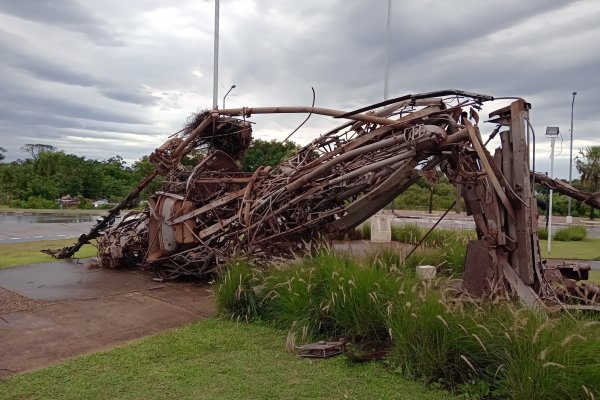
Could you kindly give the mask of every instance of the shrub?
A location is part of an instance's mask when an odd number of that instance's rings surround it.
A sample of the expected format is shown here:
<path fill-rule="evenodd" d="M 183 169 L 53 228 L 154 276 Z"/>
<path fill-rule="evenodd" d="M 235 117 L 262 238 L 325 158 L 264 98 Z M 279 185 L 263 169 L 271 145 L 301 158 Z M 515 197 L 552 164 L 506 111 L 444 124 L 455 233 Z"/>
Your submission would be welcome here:
<path fill-rule="evenodd" d="M 58 202 L 52 200 L 48 200 L 44 198 L 37 196 L 32 196 L 27 199 L 27 201 L 15 200 L 10 203 L 11 208 L 36 209 L 55 209 L 59 208 Z"/>
<path fill-rule="evenodd" d="M 94 209 L 94 207 L 91 202 L 87 199 L 80 195 L 79 195 L 75 197 L 79 202 L 76 207 L 78 209 Z"/>
<path fill-rule="evenodd" d="M 538 230 L 538 238 L 541 240 L 547 240 L 548 238 L 548 229 L 545 227 L 540 227 Z"/>
<path fill-rule="evenodd" d="M 585 239 L 587 235 L 586 227 L 580 225 L 572 226 L 558 230 L 554 235 L 554 239 L 558 241 L 581 241 Z"/>

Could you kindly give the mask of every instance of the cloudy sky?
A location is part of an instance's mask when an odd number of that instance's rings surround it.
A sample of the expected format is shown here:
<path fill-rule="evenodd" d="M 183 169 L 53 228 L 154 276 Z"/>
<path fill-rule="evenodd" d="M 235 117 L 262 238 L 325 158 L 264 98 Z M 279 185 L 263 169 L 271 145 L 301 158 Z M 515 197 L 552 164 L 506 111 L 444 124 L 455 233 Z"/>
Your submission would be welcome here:
<path fill-rule="evenodd" d="M 7 148 L 7 161 L 26 157 L 19 149 L 25 143 L 45 143 L 87 158 L 105 159 L 118 154 L 130 162 L 150 152 L 182 125 L 191 113 L 212 106 L 214 2 L 206 0 L 175 1 L 159 0 L 0 0 L 0 146 Z M 547 124 L 559 126 L 565 140 L 557 142 L 556 176 L 568 177 L 569 135 L 572 91 L 579 91 L 575 102 L 574 153 L 586 146 L 599 144 L 595 122 L 600 114 L 600 52 L 596 50 L 600 39 L 600 1 L 514 0 L 393 1 L 390 97 L 439 89 L 453 88 L 499 96 L 520 96 L 532 103 L 531 119 L 538 137 L 537 170 L 549 170 L 550 144 L 543 136 Z M 387 1 L 298 0 L 221 0 L 219 102 L 233 83 L 237 86 L 227 98 L 227 107 L 311 104 L 311 85 L 316 91 L 316 105 L 329 108 L 351 109 L 383 99 Z M 256 117 L 255 137 L 284 139 L 305 116 Z M 314 117 L 293 139 L 304 144 L 335 122 Z M 483 134 L 494 128 L 483 126 Z"/>

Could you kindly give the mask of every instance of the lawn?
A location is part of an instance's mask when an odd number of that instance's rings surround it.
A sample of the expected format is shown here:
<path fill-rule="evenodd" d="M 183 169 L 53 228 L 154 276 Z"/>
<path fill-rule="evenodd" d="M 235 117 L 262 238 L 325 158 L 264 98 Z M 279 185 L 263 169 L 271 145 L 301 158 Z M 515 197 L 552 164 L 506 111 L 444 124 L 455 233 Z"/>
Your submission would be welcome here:
<path fill-rule="evenodd" d="M 78 215 L 103 215 L 108 212 L 108 210 L 102 209 L 78 209 L 74 208 L 62 209 L 26 209 L 12 208 L 5 206 L 0 206 L 0 212 L 20 214 L 55 214 Z"/>
<path fill-rule="evenodd" d="M 41 252 L 40 250 L 47 249 L 56 249 L 73 245 L 77 239 L 64 239 L 62 240 L 32 241 L 30 242 L 4 244 L 0 244 L 0 268 L 4 268 L 21 265 L 36 263 L 54 261 L 52 257 Z M 80 258 L 87 258 L 96 256 L 96 248 L 89 244 L 84 246 L 76 253 L 75 257 Z"/>
<path fill-rule="evenodd" d="M 306 360 L 285 352 L 285 332 L 261 325 L 249 325 L 212 319 L 172 331 L 136 341 L 110 351 L 88 355 L 39 371 L 14 377 L 0 384 L 0 399 L 43 399 L 50 398 L 73 399 L 328 399 L 440 399 L 453 397 L 443 392 L 427 388 L 421 383 L 406 380 L 384 368 L 381 363 L 351 364 L 342 356 L 326 360 Z"/>
<path fill-rule="evenodd" d="M 543 258 L 563 259 L 584 260 L 600 260 L 600 239 L 586 239 L 582 241 L 559 241 L 553 240 L 552 245 L 551 254 L 548 253 L 548 244 L 547 240 L 540 240 L 540 246 Z"/>

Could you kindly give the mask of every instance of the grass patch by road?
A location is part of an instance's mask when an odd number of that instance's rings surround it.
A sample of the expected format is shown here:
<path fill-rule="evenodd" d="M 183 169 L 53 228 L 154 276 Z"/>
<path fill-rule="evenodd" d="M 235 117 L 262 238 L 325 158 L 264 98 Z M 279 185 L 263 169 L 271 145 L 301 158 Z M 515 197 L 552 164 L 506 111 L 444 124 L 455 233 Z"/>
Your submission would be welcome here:
<path fill-rule="evenodd" d="M 551 254 L 548 253 L 548 244 L 547 240 L 540 240 L 540 245 L 543 258 L 565 259 L 582 260 L 600 260 L 600 239 L 586 239 L 582 241 L 559 241 L 553 240 L 552 245 Z"/>
<path fill-rule="evenodd" d="M 5 268 L 14 266 L 53 261 L 52 257 L 40 252 L 44 249 L 56 249 L 73 245 L 77 239 L 65 239 L 63 240 L 57 240 L 37 241 L 18 243 L 0 244 L 0 268 Z M 96 256 L 96 248 L 90 244 L 86 244 L 74 256 L 78 258 L 87 258 Z"/>
<path fill-rule="evenodd" d="M 589 277 L 588 282 L 598 284 L 600 284 L 600 271 L 590 271 L 589 273 Z"/>
<path fill-rule="evenodd" d="M 25 209 L 13 208 L 6 206 L 0 206 L 0 212 L 19 214 L 53 214 L 76 215 L 104 215 L 109 211 L 104 209 L 77 209 L 73 208 L 65 209 Z"/>
<path fill-rule="evenodd" d="M 218 320 L 209 320 L 138 341 L 110 351 L 81 357 L 40 371 L 14 377 L 0 384 L 0 399 L 44 399 L 48 398 L 77 399 L 312 399 L 432 399 L 452 398 L 447 393 L 426 388 L 423 384 L 406 380 L 377 363 L 350 364 L 342 357 L 325 360 L 306 360 L 284 352 L 285 332 L 266 326 L 242 324 Z"/>

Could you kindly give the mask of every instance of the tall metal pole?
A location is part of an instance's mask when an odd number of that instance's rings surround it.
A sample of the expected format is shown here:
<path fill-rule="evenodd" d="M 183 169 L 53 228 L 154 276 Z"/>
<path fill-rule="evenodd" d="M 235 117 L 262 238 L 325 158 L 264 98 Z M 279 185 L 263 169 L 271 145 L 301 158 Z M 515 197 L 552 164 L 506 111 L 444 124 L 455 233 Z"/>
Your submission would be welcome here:
<path fill-rule="evenodd" d="M 552 241 L 552 209 L 553 195 L 553 191 L 554 190 L 550 189 L 549 194 L 548 217 L 548 253 L 552 252 L 551 251 Z M 553 137 L 551 140 L 551 153 L 550 157 L 551 161 L 550 178 L 553 179 L 554 159 L 555 138 Z"/>
<path fill-rule="evenodd" d="M 386 62 L 384 84 L 384 100 L 388 100 L 389 73 L 390 66 L 390 62 L 391 54 L 390 56 L 391 40 L 391 4 L 392 0 L 388 0 L 387 17 L 387 21 L 386 44 Z"/>
<path fill-rule="evenodd" d="M 214 60 L 213 64 L 214 68 L 213 73 L 213 109 L 218 109 L 218 64 L 219 42 L 219 0 L 215 0 L 215 10 L 214 33 Z"/>
<path fill-rule="evenodd" d="M 571 134 L 570 146 L 569 171 L 569 184 L 572 185 L 572 176 L 573 154 L 573 118 L 574 106 L 575 96 L 578 94 L 575 90 L 572 94 L 572 101 L 571 120 L 570 136 Z M 568 199 L 568 210 L 567 223 L 572 223 L 571 208 L 572 200 L 570 196 Z"/>

